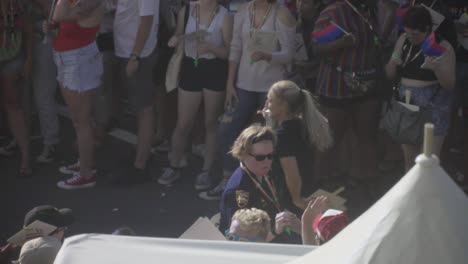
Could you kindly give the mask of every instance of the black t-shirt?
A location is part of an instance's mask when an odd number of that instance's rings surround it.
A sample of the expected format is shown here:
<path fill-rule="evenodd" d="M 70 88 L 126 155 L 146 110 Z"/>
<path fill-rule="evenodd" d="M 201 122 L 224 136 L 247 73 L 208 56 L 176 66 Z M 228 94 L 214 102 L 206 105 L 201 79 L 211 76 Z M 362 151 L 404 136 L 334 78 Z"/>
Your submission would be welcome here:
<path fill-rule="evenodd" d="M 301 193 L 303 197 L 305 197 L 313 193 L 315 190 L 312 166 L 313 162 L 313 151 L 306 137 L 305 128 L 304 128 L 301 120 L 297 119 L 283 121 L 276 130 L 277 136 L 276 156 L 274 161 L 272 174 L 276 184 L 280 198 L 285 208 L 297 214 L 301 213 L 299 209 L 294 206 L 285 181 L 285 176 L 280 163 L 280 158 L 291 157 L 295 157 L 298 164 L 299 170 L 302 180 L 302 188 Z"/>
<path fill-rule="evenodd" d="M 447 5 L 449 9 L 450 14 L 450 18 L 454 21 L 457 21 L 464 13 L 468 13 L 468 0 L 444 0 Z M 457 49 L 457 61 L 462 62 L 468 63 L 468 50 L 463 47 L 463 46 L 459 45 Z"/>

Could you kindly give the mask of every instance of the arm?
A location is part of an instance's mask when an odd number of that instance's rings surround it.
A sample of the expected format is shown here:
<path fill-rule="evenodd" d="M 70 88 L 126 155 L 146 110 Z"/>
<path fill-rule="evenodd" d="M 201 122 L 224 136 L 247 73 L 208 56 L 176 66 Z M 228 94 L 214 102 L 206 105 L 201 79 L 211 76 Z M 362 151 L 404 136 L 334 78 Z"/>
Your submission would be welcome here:
<path fill-rule="evenodd" d="M 150 31 L 152 27 L 153 23 L 154 16 L 153 15 L 149 15 L 147 16 L 141 16 L 140 24 L 139 25 L 135 42 L 134 47 L 132 51 L 132 54 L 136 54 L 138 57 L 143 49 L 150 34 Z"/>
<path fill-rule="evenodd" d="M 431 69 L 435 74 L 442 88 L 450 90 L 454 89 L 456 80 L 455 71 L 456 73 L 456 68 L 455 64 L 456 60 L 455 57 L 455 53 L 451 45 L 446 41 L 444 41 L 440 44 L 447 49 L 440 58 L 436 58 L 426 57 L 425 63 L 428 69 Z"/>
<path fill-rule="evenodd" d="M 315 232 L 313 230 L 313 224 L 312 226 L 314 220 L 317 216 L 319 214 L 323 211 L 326 206 L 327 199 L 324 195 L 314 200 L 310 201 L 304 212 L 302 216 L 302 239 L 304 245 L 319 245 L 319 241 L 316 240 Z"/>
<path fill-rule="evenodd" d="M 169 41 L 168 44 L 169 47 L 176 47 L 179 43 L 181 41 L 181 37 L 184 33 L 184 26 L 185 28 L 184 22 L 185 12 L 189 12 L 185 9 L 187 8 L 185 6 L 181 8 L 177 16 L 176 30 L 175 30 L 174 34 Z"/>
<path fill-rule="evenodd" d="M 301 209 L 305 209 L 306 205 L 305 200 L 301 196 L 302 181 L 298 166 L 297 159 L 294 157 L 280 157 L 280 163 L 283 170 L 287 186 L 294 205 Z"/>
<path fill-rule="evenodd" d="M 279 6 L 277 12 L 279 23 L 277 23 L 278 27 L 278 37 L 280 45 L 280 50 L 272 53 L 271 56 L 270 62 L 274 64 L 287 64 L 291 63 L 295 52 L 294 47 L 294 43 L 296 35 L 296 22 L 288 9 L 283 6 Z"/>
<path fill-rule="evenodd" d="M 222 27 L 222 32 L 224 45 L 220 47 L 212 46 L 210 44 L 209 51 L 209 52 L 213 53 L 217 58 L 226 59 L 227 59 L 229 55 L 229 51 L 232 37 L 233 19 L 229 14 L 227 14 L 224 19 Z"/>
<path fill-rule="evenodd" d="M 241 39 L 242 32 L 242 28 L 246 11 L 247 13 L 247 4 L 243 4 L 239 9 L 239 11 L 235 14 L 234 19 L 233 31 L 232 36 L 229 53 L 229 62 L 227 83 L 225 106 L 232 105 L 232 100 L 233 98 L 237 99 L 237 95 L 235 89 L 235 84 L 237 76 L 238 69 L 242 54 L 243 48 L 242 37 Z"/>
<path fill-rule="evenodd" d="M 350 35 L 346 35 L 341 38 L 327 43 L 322 43 L 324 44 L 313 42 L 311 45 L 313 51 L 316 56 L 321 57 L 327 57 L 333 55 L 341 50 L 354 47 L 360 43 L 356 40 L 357 36 Z M 335 9 L 324 9 L 315 23 L 314 29 L 314 33 L 321 30 L 328 26 L 335 16 L 339 16 L 339 15 Z"/>
<path fill-rule="evenodd" d="M 385 67 L 385 70 L 387 78 L 391 80 L 395 79 L 397 76 L 397 72 L 398 66 L 402 65 L 402 61 L 401 54 L 403 45 L 406 39 L 406 34 L 402 34 L 395 45 L 394 50 L 391 57 L 389 61 Z"/>

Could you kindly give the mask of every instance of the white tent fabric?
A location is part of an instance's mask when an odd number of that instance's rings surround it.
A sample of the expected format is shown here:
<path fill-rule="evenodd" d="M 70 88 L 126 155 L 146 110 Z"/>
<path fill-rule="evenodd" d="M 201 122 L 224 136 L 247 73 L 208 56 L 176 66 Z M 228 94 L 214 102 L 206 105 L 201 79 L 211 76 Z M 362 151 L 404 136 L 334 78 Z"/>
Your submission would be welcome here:
<path fill-rule="evenodd" d="M 373 206 L 330 241 L 307 255 L 289 263 L 294 264 L 306 263 L 323 264 L 386 264 L 390 263 L 409 264 L 439 264 L 443 263 L 458 264 L 468 264 L 468 198 L 463 192 L 440 167 L 437 157 L 429 158 L 421 154 L 416 161 L 416 165 L 382 198 Z"/>
<path fill-rule="evenodd" d="M 310 252 L 315 247 L 296 245 L 289 245 L 254 243 L 225 241 L 209 241 L 159 238 L 131 237 L 94 234 L 86 234 L 67 238 L 56 258 L 54 264 L 104 264 L 155 263 L 196 264 L 235 264 L 244 263 L 267 264 L 284 263 Z"/>

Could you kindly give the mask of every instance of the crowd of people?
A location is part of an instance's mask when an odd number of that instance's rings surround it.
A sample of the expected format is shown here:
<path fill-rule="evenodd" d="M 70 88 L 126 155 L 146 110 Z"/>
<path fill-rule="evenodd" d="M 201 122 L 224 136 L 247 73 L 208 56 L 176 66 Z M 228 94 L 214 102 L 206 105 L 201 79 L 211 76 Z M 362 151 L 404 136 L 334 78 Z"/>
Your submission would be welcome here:
<path fill-rule="evenodd" d="M 57 169 L 72 177 L 57 183 L 58 188 L 69 190 L 94 187 L 99 179 L 94 151 L 103 142 L 114 117 L 119 114 L 119 99 L 125 94 L 137 120 L 137 141 L 134 158 L 125 169 L 112 172 L 112 183 L 122 185 L 143 183 L 155 176 L 160 185 L 171 186 L 181 179 L 187 166 L 187 150 L 198 141 L 192 136 L 196 133 L 203 143 L 203 166 L 196 176 L 194 186 L 203 200 L 220 200 L 220 231 L 232 240 L 293 242 L 299 240 L 306 244 L 320 244 L 334 236 L 348 221 L 342 212 L 326 211 L 325 199 L 309 196 L 332 179 L 343 179 L 350 185 L 362 185 L 372 189 L 381 169 L 379 162 L 397 158 L 400 144 L 405 170 L 410 170 L 422 147 L 420 139 L 423 131 L 411 131 L 411 125 L 385 118 L 394 108 L 388 107 L 397 104 L 419 109 L 425 120 L 434 124 L 434 153 L 442 159 L 444 143 L 465 154 L 464 168 L 457 168 L 456 180 L 466 187 L 468 142 L 468 3 L 463 0 L 304 0 L 290 1 L 260 0 L 245 1 L 234 11 L 229 8 L 230 3 L 213 0 L 186 1 L 178 0 L 15 0 L 0 0 L 3 20 L 0 51 L 1 103 L 8 121 L 0 123 L 15 139 L 0 149 L 0 154 L 8 156 L 16 145 L 21 153 L 17 178 L 27 178 L 33 176 L 30 146 L 30 118 L 29 91 L 33 91 L 43 142 L 43 150 L 36 160 L 40 163 L 54 162 L 60 140 L 59 125 L 55 99 L 58 86 L 69 112 L 76 134 L 77 162 Z M 158 173 L 149 170 L 152 147 L 158 152 L 167 153 L 168 165 Z M 321 220 L 332 217 L 336 224 L 332 231 L 320 231 Z M 379 126 L 384 118 L 388 135 L 380 138 Z M 342 168 L 343 151 L 351 158 L 348 168 Z M 449 133 L 464 140 L 453 143 Z M 176 75 L 177 85 L 167 81 Z M 443 21 L 437 20 L 435 13 L 444 17 Z M 36 245 L 52 242 L 36 241 Z M 408 134 L 417 136 L 408 141 Z M 462 126 L 451 125 L 462 121 Z"/>

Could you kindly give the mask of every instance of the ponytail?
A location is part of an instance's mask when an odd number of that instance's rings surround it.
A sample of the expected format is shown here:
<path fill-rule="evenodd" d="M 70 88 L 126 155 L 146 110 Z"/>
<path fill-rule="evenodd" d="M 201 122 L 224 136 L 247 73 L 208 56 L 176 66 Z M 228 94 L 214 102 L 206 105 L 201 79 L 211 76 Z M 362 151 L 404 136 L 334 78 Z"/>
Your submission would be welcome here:
<path fill-rule="evenodd" d="M 307 139 L 311 145 L 316 147 L 319 151 L 323 151 L 331 147 L 333 143 L 333 141 L 328 121 L 320 112 L 317 108 L 312 96 L 308 91 L 300 89 L 294 82 L 288 81 L 279 81 L 272 86 L 271 91 L 282 100 L 283 100 L 287 103 L 290 113 L 298 117 L 302 122 L 305 132 L 304 130 Z"/>
<path fill-rule="evenodd" d="M 302 110 L 302 121 L 307 133 L 308 139 L 311 145 L 315 146 L 319 151 L 324 151 L 332 146 L 333 142 L 328 121 L 317 108 L 313 98 L 309 91 L 301 90 L 300 92 L 302 97 L 303 105 L 301 108 Z"/>

